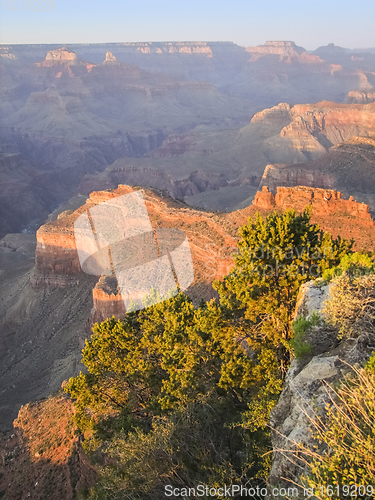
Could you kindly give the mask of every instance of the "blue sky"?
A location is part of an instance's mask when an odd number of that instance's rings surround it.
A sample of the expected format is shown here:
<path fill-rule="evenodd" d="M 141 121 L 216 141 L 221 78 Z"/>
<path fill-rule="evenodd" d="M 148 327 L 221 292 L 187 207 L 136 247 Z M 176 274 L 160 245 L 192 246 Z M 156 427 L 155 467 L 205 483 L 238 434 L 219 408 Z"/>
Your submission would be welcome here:
<path fill-rule="evenodd" d="M 190 40 L 213 41 L 231 41 L 245 46 L 262 44 L 267 40 L 292 40 L 309 50 L 332 42 L 343 47 L 375 47 L 375 0 L 341 0 L 310 1 L 302 0 L 226 0 L 173 0 L 51 0 L 56 5 L 53 11 L 49 10 L 50 0 L 4 0 L 0 2 L 0 43 L 6 44 L 23 43 L 86 43 L 148 41 L 186 41 Z M 39 11 L 26 11 L 31 6 Z"/>

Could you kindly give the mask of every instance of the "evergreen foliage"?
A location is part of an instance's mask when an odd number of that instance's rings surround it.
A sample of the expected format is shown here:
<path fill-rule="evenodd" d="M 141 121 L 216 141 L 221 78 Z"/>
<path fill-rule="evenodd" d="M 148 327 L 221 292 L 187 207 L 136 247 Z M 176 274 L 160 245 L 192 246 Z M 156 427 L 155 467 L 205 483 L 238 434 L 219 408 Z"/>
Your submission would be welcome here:
<path fill-rule="evenodd" d="M 341 260 L 339 265 L 325 270 L 322 275 L 324 281 L 329 282 L 334 278 L 343 274 L 356 277 L 363 275 L 373 274 L 375 270 L 374 264 L 370 256 L 363 253 L 355 252 L 353 253 L 344 255 Z"/>
<path fill-rule="evenodd" d="M 83 350 L 83 361 L 89 371 L 71 379 L 65 389 L 75 400 L 75 420 L 80 430 L 85 433 L 84 447 L 99 457 L 111 455 L 110 465 L 103 466 L 102 484 L 91 493 L 93 498 L 164 498 L 164 486 L 168 481 L 177 485 L 191 486 L 199 483 L 213 486 L 234 483 L 246 485 L 263 484 L 269 472 L 270 454 L 269 414 L 276 403 L 292 350 L 290 343 L 293 336 L 292 318 L 300 285 L 331 266 L 337 266 L 345 253 L 350 252 L 352 243 L 324 234 L 317 225 L 310 225 L 310 212 L 297 215 L 291 210 L 280 215 L 275 212 L 264 219 L 258 214 L 241 228 L 235 267 L 229 275 L 214 285 L 220 295 L 220 304 L 213 300 L 196 308 L 183 293 L 140 311 L 128 313 L 122 322 L 113 318 L 94 326 L 93 334 Z"/>
<path fill-rule="evenodd" d="M 302 357 L 311 353 L 312 348 L 311 344 L 305 341 L 304 337 L 308 329 L 309 329 L 320 324 L 320 317 L 318 313 L 314 311 L 309 319 L 303 316 L 301 316 L 293 322 L 293 328 L 294 336 L 290 343 L 291 347 L 293 348 L 295 357 L 298 359 Z"/>
<path fill-rule="evenodd" d="M 276 212 L 271 213 L 265 219 L 258 215 L 240 230 L 239 252 L 235 260 L 235 269 L 221 281 L 213 283 L 220 295 L 222 305 L 228 309 L 236 320 L 243 324 L 245 329 L 251 332 L 251 346 L 256 349 L 271 348 L 277 358 L 284 377 L 290 362 L 290 347 L 289 342 L 293 335 L 292 323 L 297 296 L 300 286 L 307 281 L 319 277 L 326 270 L 339 264 L 342 257 L 350 251 L 353 243 L 340 238 L 334 239 L 328 234 L 320 230 L 318 225 L 310 223 L 311 212 L 307 210 L 297 216 L 293 210 L 287 210 L 281 215 Z"/>

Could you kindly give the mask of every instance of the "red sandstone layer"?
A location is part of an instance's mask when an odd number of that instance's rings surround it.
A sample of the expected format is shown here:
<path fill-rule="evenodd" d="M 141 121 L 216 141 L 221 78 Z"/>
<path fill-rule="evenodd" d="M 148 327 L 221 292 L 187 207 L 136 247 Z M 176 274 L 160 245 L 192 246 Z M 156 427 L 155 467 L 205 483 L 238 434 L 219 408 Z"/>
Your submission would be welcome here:
<path fill-rule="evenodd" d="M 238 228 L 258 211 L 266 215 L 271 210 L 281 211 L 287 208 L 293 208 L 300 212 L 308 205 L 312 205 L 312 222 L 319 223 L 321 227 L 336 236 L 339 234 L 345 238 L 355 237 L 358 247 L 372 249 L 375 245 L 375 228 L 367 205 L 358 203 L 352 199 L 344 200 L 338 191 L 310 188 L 298 186 L 293 188 L 279 187 L 276 196 L 265 186 L 256 196 L 252 206 L 227 214 L 214 213 L 194 210 L 179 202 L 148 189 L 141 190 L 153 228 L 175 228 L 183 230 L 187 236 L 191 251 L 194 270 L 194 280 L 187 292 L 193 299 L 208 298 L 215 296 L 211 286 L 212 281 L 228 273 L 233 265 L 232 255 L 236 247 Z M 85 204 L 77 210 L 41 227 L 37 233 L 36 267 L 34 285 L 39 286 L 51 285 L 58 286 L 68 286 L 70 281 L 79 279 L 81 273 L 73 231 L 75 220 L 86 210 L 97 204 L 138 189 L 127 186 L 120 186 L 114 191 L 93 192 Z M 111 316 L 122 317 L 125 313 L 125 307 L 115 277 L 100 277 L 93 291 L 93 308 L 91 322 L 101 321 Z"/>
<path fill-rule="evenodd" d="M 367 225 L 374 228 L 374 222 L 371 217 L 369 208 L 366 204 L 356 202 L 351 196 L 348 201 L 342 198 L 342 193 L 335 190 L 328 190 L 317 188 L 311 188 L 303 186 L 291 187 L 278 187 L 276 195 L 270 192 L 267 186 L 263 186 L 262 190 L 257 193 L 252 205 L 268 210 L 276 208 L 284 209 L 293 208 L 299 211 L 304 209 L 307 205 L 311 205 L 315 216 L 320 216 L 331 215 L 337 217 L 350 216 L 360 220 L 361 224 Z"/>

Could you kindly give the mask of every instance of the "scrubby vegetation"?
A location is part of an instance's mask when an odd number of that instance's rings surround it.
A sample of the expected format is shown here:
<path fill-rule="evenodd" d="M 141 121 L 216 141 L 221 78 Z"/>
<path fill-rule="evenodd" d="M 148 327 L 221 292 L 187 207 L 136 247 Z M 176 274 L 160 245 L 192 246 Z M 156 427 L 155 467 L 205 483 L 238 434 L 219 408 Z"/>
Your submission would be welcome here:
<path fill-rule="evenodd" d="M 327 269 L 322 273 L 322 277 L 324 281 L 329 282 L 334 278 L 343 274 L 353 277 L 357 277 L 365 275 L 373 274 L 375 272 L 375 268 L 374 263 L 369 254 L 363 253 L 354 252 L 354 253 L 344 255 L 341 260 L 338 266 Z"/>
<path fill-rule="evenodd" d="M 348 272 L 343 272 L 345 273 L 334 279 L 332 283 L 331 297 L 326 303 L 324 307 L 323 312 L 327 322 L 337 328 L 339 338 L 356 338 L 363 334 L 368 334 L 374 330 L 375 324 L 375 274 L 364 274 L 356 277 Z"/>
<path fill-rule="evenodd" d="M 341 258 L 351 251 L 352 242 L 332 238 L 310 223 L 310 212 L 297 215 L 291 209 L 280 215 L 275 212 L 263 219 L 259 214 L 240 230 L 240 239 L 234 268 L 223 280 L 213 283 L 221 298 L 218 304 L 214 300 L 195 308 L 190 299 L 182 294 L 138 312 L 129 313 L 121 322 L 112 318 L 94 327 L 94 331 L 83 352 L 83 361 L 89 371 L 70 380 L 65 389 L 75 400 L 75 421 L 85 436 L 84 446 L 102 466 L 101 484 L 89 494 L 95 499 L 164 498 L 165 484 L 189 487 L 199 484 L 213 486 L 235 483 L 250 486 L 264 483 L 269 471 L 270 459 L 269 413 L 276 403 L 293 351 L 293 315 L 299 287 L 325 270 L 339 265 Z"/>
<path fill-rule="evenodd" d="M 302 357 L 311 353 L 312 347 L 310 343 L 305 341 L 304 338 L 307 330 L 315 326 L 317 326 L 321 323 L 321 319 L 318 313 L 315 310 L 309 319 L 303 316 L 296 319 L 293 323 L 293 328 L 294 336 L 290 343 L 291 347 L 293 348 L 295 357 L 298 359 Z"/>
<path fill-rule="evenodd" d="M 375 420 L 375 352 L 364 369 L 354 369 L 354 374 L 347 377 L 337 389 L 331 388 L 329 409 L 326 420 L 318 419 L 314 422 L 315 436 L 318 441 L 325 444 L 325 453 L 319 453 L 312 451 L 305 452 L 311 473 L 308 477 L 303 478 L 304 482 L 314 491 L 317 499 L 341 499 L 347 497 L 355 497 L 359 499 L 373 499 L 375 495 L 375 434 L 374 430 Z M 325 487 L 322 494 L 321 485 L 332 485 L 329 492 Z"/>

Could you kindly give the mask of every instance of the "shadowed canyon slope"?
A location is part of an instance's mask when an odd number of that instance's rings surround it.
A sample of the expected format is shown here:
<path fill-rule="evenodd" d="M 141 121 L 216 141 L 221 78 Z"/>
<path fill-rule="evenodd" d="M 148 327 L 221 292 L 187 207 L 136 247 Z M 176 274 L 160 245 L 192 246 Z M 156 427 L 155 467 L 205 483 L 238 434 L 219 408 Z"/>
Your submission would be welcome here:
<path fill-rule="evenodd" d="M 296 162 L 313 159 L 333 144 L 351 135 L 361 135 L 363 130 L 352 112 L 353 123 L 347 122 L 345 131 L 335 131 L 333 123 L 324 131 L 323 115 L 329 122 L 331 104 L 292 106 L 298 103 L 318 102 L 323 100 L 367 104 L 372 102 L 375 66 L 375 56 L 370 52 L 353 52 L 329 46 L 312 55 L 292 42 L 268 42 L 264 45 L 245 48 L 229 42 L 168 42 L 71 45 L 64 47 L 56 45 L 0 45 L 0 150 L 5 166 L 0 169 L 0 179 L 7 187 L 6 194 L 2 193 L 0 201 L 6 216 L 1 222 L 0 235 L 38 226 L 53 209 L 79 192 L 79 183 L 86 176 L 81 186 L 84 193 L 107 186 L 116 187 L 116 182 L 143 184 L 162 188 L 196 206 L 231 210 L 245 206 L 250 202 L 267 164 Z M 286 101 L 291 108 L 277 108 L 271 121 L 265 116 L 249 123 L 253 114 Z M 93 180 L 92 176 L 101 172 L 121 158 L 125 158 L 101 180 Z M 27 190 L 27 210 L 14 206 L 12 199 L 23 196 Z M 254 188 L 248 197 L 247 184 Z M 113 170 L 126 172 L 114 175 Z"/>
<path fill-rule="evenodd" d="M 300 185 L 341 190 L 345 196 L 353 195 L 356 199 L 369 205 L 371 211 L 375 211 L 375 142 L 373 138 L 353 137 L 348 141 L 330 148 L 328 152 L 313 161 L 291 165 L 285 164 L 271 164 L 266 167 L 260 186 L 267 186 L 275 193 L 277 186 L 295 186 Z"/>
<path fill-rule="evenodd" d="M 255 114 L 248 125 L 236 130 L 209 131 L 199 128 L 189 133 L 170 135 L 161 146 L 142 158 L 120 158 L 99 174 L 87 174 L 81 182 L 80 191 L 86 194 L 96 189 L 115 188 L 119 183 L 140 184 L 167 190 L 171 196 L 179 198 L 192 205 L 212 210 L 224 210 L 229 211 L 241 208 L 249 204 L 260 183 L 265 184 L 270 174 L 268 165 L 272 163 L 291 164 L 304 164 L 305 170 L 333 147 L 356 136 L 361 136 L 365 142 L 371 143 L 371 136 L 375 136 L 375 103 L 363 105 L 355 104 L 340 104 L 324 101 L 320 103 L 293 106 L 283 103 Z M 342 189 L 346 192 L 350 185 L 329 185 L 331 172 L 327 169 L 320 177 L 306 183 L 302 177 L 292 185 L 305 185 Z M 362 190 L 355 188 L 355 194 Z"/>

